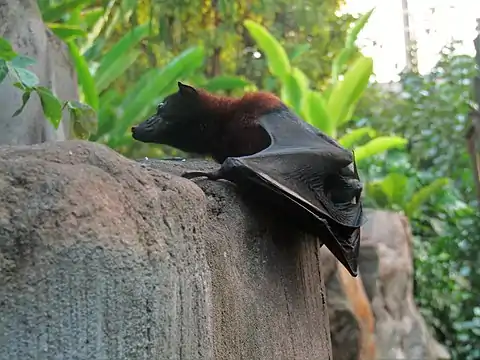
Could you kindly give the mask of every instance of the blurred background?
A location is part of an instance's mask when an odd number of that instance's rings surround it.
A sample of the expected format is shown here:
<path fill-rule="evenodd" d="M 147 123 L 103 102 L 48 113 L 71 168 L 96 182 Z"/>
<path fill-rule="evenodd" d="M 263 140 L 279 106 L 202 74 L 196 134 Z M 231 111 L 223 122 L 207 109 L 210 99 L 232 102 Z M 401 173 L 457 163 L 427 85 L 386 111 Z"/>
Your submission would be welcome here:
<path fill-rule="evenodd" d="M 240 96 L 247 91 L 264 90 L 274 92 L 303 118 L 355 151 L 361 178 L 365 183 L 364 202 L 369 208 L 390 210 L 407 215 L 413 232 L 414 300 L 438 341 L 446 346 L 453 359 L 480 359 L 480 226 L 478 210 L 478 170 L 473 165 L 477 150 L 472 146 L 476 131 L 472 121 L 477 116 L 480 85 L 473 80 L 479 74 L 474 43 L 480 16 L 479 0 L 236 0 L 65 0 L 37 0 L 44 23 L 68 45 L 78 77 L 80 101 L 95 110 L 94 118 L 79 120 L 75 130 L 78 137 L 105 144 L 131 158 L 178 156 L 189 156 L 166 146 L 143 144 L 132 139 L 128 129 L 151 115 L 162 98 L 175 91 L 178 80 L 220 94 Z"/>

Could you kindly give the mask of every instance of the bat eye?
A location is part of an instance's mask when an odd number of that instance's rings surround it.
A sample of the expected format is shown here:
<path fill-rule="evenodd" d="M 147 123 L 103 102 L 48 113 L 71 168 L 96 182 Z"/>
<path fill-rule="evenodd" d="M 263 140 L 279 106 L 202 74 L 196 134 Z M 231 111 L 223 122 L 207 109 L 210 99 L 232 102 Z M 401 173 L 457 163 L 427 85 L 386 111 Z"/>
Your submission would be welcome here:
<path fill-rule="evenodd" d="M 165 107 L 166 103 L 165 101 L 157 105 L 157 112 L 158 114 L 161 110 L 161 109 Z"/>

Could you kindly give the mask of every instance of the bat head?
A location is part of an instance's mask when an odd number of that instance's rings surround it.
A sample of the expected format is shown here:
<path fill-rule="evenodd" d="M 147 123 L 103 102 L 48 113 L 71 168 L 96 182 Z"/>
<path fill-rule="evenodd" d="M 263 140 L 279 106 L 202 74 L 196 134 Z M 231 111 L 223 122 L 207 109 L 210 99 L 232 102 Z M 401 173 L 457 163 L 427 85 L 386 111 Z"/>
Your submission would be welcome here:
<path fill-rule="evenodd" d="M 201 134 L 201 123 L 198 118 L 201 117 L 201 100 L 196 89 L 190 86 L 178 82 L 178 91 L 168 96 L 157 106 L 156 113 L 138 125 L 131 128 L 132 136 L 134 139 L 145 143 L 153 143 L 169 145 L 187 152 L 196 150 L 197 139 Z M 191 148 L 195 145 L 195 149 Z"/>

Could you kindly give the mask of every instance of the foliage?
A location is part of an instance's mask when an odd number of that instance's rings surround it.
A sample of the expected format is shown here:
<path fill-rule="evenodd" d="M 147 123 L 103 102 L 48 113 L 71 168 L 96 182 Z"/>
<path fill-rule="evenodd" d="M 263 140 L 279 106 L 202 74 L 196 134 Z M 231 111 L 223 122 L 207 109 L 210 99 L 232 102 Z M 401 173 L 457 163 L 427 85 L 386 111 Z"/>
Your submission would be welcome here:
<path fill-rule="evenodd" d="M 275 76 L 281 85 L 281 99 L 304 119 L 330 136 L 336 137 L 338 128 L 351 121 L 356 105 L 366 88 L 373 69 L 373 60 L 359 54 L 340 80 L 341 72 L 353 53 L 354 43 L 359 32 L 367 22 L 373 10 L 363 15 L 353 26 L 347 37 L 344 48 L 335 59 L 332 74 L 333 81 L 328 89 L 322 93 L 311 89 L 308 79 L 301 69 L 292 65 L 285 50 L 270 32 L 263 26 L 250 20 L 245 21 L 245 26 L 248 30 L 260 49 L 265 54 L 271 74 Z M 401 148 L 408 142 L 399 136 L 382 136 L 373 139 L 365 144 L 356 148 L 355 155 L 357 161 L 393 148 Z M 340 138 L 339 141 L 343 144 L 352 145 L 366 135 L 373 137 L 377 135 L 369 128 L 355 130 L 355 135 L 348 134 L 346 139 Z"/>
<path fill-rule="evenodd" d="M 366 180 L 367 205 L 396 210 L 403 210 L 409 215 L 414 235 L 415 295 L 421 311 L 429 323 L 436 331 L 438 340 L 448 346 L 453 359 L 472 360 L 480 357 L 480 310 L 478 302 L 480 298 L 480 221 L 470 160 L 464 136 L 469 108 L 472 80 L 475 74 L 474 60 L 467 56 L 454 54 L 454 46 L 448 46 L 442 51 L 440 60 L 431 73 L 424 76 L 414 73 L 402 74 L 400 91 L 391 91 L 379 86 L 370 88 L 360 102 L 356 123 L 389 133 L 394 132 L 407 137 L 410 142 L 407 152 L 394 151 L 369 158 L 359 166 L 362 178 Z M 446 185 L 446 177 L 451 179 Z"/>
<path fill-rule="evenodd" d="M 255 90 L 259 87 L 276 92 L 281 90 L 273 77 L 268 75 L 266 63 L 261 59 L 257 59 L 254 44 L 243 24 L 247 19 L 266 25 L 278 36 L 292 64 L 300 64 L 310 82 L 320 86 L 327 78 L 332 59 L 342 47 L 342 39 L 352 19 L 350 15 L 338 16 L 334 14 L 343 0 L 313 0 L 306 4 L 299 0 L 251 0 L 207 2 L 200 0 L 185 2 L 166 0 L 159 3 L 148 0 L 144 2 L 134 2 L 130 0 L 72 0 L 68 1 L 38 0 L 44 21 L 56 34 L 67 42 L 76 65 L 80 86 L 82 100 L 98 111 L 99 121 L 99 133 L 91 136 L 90 140 L 103 142 L 128 156 L 152 156 L 171 155 L 176 151 L 164 146 L 154 146 L 132 141 L 128 128 L 154 109 L 155 103 L 168 92 L 173 90 L 170 76 L 175 71 L 170 64 L 184 57 L 186 53 L 195 52 L 198 56 L 189 55 L 190 63 L 185 59 L 180 62 L 186 67 L 175 75 L 179 80 L 220 93 L 239 95 L 248 90 Z M 138 93 L 132 89 L 153 89 L 154 84 L 164 84 L 164 88 Z M 161 73 L 168 78 L 162 80 L 160 75 L 152 75 Z M 312 56 L 305 56 L 307 49 Z M 136 104 L 127 109 L 129 103 Z M 134 114 L 130 119 L 126 114 Z M 140 108 L 142 112 L 134 111 Z"/>
<path fill-rule="evenodd" d="M 372 181 L 367 183 L 366 191 L 366 195 L 375 207 L 399 211 L 403 211 L 409 218 L 413 218 L 421 210 L 421 206 L 430 198 L 440 191 L 444 190 L 444 188 L 449 182 L 449 178 L 441 178 L 437 179 L 425 186 L 418 188 L 415 183 L 415 179 L 400 173 L 392 172 L 380 180 Z"/>
<path fill-rule="evenodd" d="M 0 37 L 0 83 L 5 80 L 8 75 L 13 79 L 13 85 L 23 92 L 22 99 L 22 104 L 20 108 L 12 114 L 12 118 L 18 116 L 24 109 L 31 97 L 31 93 L 36 93 L 39 97 L 44 115 L 56 130 L 62 119 L 62 111 L 65 106 L 68 110 L 73 124 L 73 129 L 74 135 L 80 138 L 85 138 L 91 133 L 96 131 L 96 122 L 94 119 L 95 115 L 91 108 L 77 101 L 66 101 L 62 103 L 48 88 L 39 85 L 39 80 L 35 73 L 27 69 L 27 67 L 35 64 L 35 60 L 29 57 L 17 54 L 13 49 L 10 43 L 2 37 Z"/>

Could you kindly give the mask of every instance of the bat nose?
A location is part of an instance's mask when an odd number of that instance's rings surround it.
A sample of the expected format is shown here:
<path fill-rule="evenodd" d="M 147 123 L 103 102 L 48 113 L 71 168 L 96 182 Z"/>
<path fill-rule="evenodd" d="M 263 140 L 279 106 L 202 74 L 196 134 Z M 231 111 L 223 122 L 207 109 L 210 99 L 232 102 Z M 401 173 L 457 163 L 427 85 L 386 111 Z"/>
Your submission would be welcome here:
<path fill-rule="evenodd" d="M 134 133 L 136 129 L 136 126 L 132 126 L 131 128 L 131 132 Z"/>

